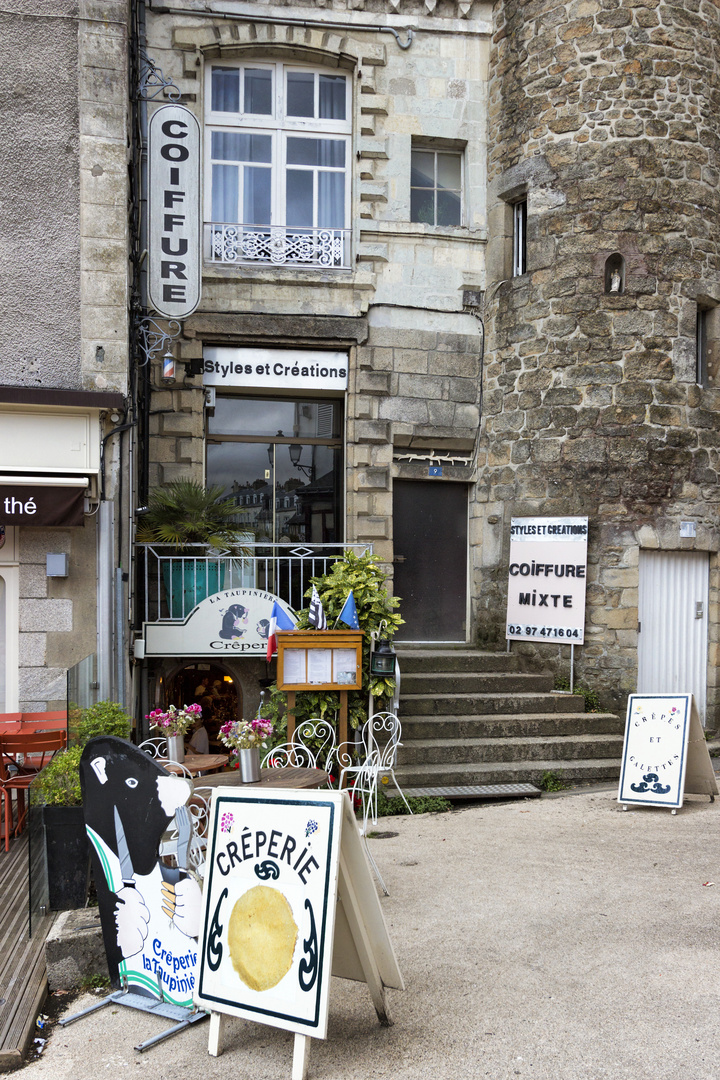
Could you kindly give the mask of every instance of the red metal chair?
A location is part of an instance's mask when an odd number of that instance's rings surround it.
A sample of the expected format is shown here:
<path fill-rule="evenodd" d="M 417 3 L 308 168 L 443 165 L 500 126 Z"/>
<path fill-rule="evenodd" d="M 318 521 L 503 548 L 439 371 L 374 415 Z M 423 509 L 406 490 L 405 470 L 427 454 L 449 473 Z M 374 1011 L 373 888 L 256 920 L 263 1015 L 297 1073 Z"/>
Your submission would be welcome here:
<path fill-rule="evenodd" d="M 55 753 L 66 746 L 66 731 L 61 731 L 0 734 L 0 790 L 4 803 L 4 822 L 5 850 L 9 852 L 9 838 L 13 823 L 12 792 L 17 791 L 18 815 L 15 835 L 22 831 L 26 815 L 25 792 L 41 768 L 48 763 Z"/>

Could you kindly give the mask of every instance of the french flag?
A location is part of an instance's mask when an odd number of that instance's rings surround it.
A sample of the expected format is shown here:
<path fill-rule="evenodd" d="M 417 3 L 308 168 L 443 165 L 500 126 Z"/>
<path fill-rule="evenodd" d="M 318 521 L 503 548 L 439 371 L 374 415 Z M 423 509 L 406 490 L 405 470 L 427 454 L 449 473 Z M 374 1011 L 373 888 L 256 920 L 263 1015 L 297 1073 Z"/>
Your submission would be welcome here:
<path fill-rule="evenodd" d="M 271 613 L 269 624 L 267 655 L 267 661 L 270 661 L 277 651 L 276 630 L 293 630 L 295 627 L 295 622 L 289 614 L 281 607 L 277 601 L 274 601 Z"/>

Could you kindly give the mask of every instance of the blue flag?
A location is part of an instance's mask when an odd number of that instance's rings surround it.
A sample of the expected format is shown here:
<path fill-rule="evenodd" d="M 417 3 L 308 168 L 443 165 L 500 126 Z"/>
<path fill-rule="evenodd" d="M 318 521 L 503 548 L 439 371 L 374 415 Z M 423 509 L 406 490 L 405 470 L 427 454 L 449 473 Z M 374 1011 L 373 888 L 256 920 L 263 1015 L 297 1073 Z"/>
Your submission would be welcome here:
<path fill-rule="evenodd" d="M 354 596 L 351 589 L 348 595 L 337 621 L 343 622 L 352 629 L 356 630 L 360 629 Z"/>

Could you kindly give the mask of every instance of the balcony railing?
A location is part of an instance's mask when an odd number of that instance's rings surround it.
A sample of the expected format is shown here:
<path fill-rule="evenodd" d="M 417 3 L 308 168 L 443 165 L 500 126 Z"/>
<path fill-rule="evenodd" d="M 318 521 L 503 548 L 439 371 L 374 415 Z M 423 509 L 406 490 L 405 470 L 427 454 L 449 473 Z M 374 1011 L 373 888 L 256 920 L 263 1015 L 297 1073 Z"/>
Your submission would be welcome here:
<path fill-rule="evenodd" d="M 351 230 L 347 229 L 285 227 L 224 223 L 206 223 L 206 251 L 211 262 L 234 265 L 258 265 L 291 266 L 321 269 L 350 269 Z"/>
<path fill-rule="evenodd" d="M 357 556 L 373 549 L 370 544 L 299 544 L 295 546 L 261 543 L 242 544 L 237 552 L 212 553 L 205 545 L 188 545 L 185 550 L 188 554 L 179 555 L 172 545 L 152 544 L 136 545 L 139 580 L 138 608 L 143 622 L 177 623 L 183 621 L 198 603 L 207 596 L 235 588 L 255 588 L 273 593 L 285 601 L 296 611 L 308 604 L 305 594 L 311 578 L 328 573 L 333 564 L 343 558 L 345 551 L 353 551 Z"/>

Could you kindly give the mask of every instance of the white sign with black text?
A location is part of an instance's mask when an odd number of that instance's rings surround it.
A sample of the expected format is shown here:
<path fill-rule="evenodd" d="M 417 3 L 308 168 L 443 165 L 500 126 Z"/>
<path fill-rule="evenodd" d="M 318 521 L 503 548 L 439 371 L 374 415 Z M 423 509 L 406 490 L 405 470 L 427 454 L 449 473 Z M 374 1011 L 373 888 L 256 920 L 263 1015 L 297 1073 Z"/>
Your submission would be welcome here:
<path fill-rule="evenodd" d="M 217 1057 L 222 1051 L 222 1018 L 229 1015 L 296 1032 L 293 1075 L 306 1076 L 309 1037 L 326 1038 L 331 975 L 366 982 L 381 1023 L 390 1024 L 384 987 L 404 988 L 347 792 L 253 789 L 240 790 L 223 788 L 214 793 L 209 826 L 197 979 L 193 996 L 197 1005 L 211 1013 L 209 1052 Z"/>
<path fill-rule="evenodd" d="M 302 389 L 323 392 L 333 391 L 344 392 L 348 384 L 348 355 L 342 352 L 321 352 L 300 350 L 218 347 L 205 347 L 204 352 L 204 370 L 203 381 L 205 386 L 229 387 L 268 388 L 294 391 Z"/>
<path fill-rule="evenodd" d="M 549 517 L 545 518 L 512 518 L 511 524 L 506 631 L 507 639 L 562 642 L 570 644 L 584 644 L 588 517 Z"/>
<path fill-rule="evenodd" d="M 642 804 L 670 808 L 682 807 L 684 793 L 706 794 L 713 798 L 718 792 L 713 767 L 692 694 L 634 694 L 628 698 L 626 722 L 618 801 L 623 804 Z"/>
<path fill-rule="evenodd" d="M 199 303 L 201 295 L 200 178 L 200 131 L 198 122 L 192 112 L 180 105 L 165 105 L 156 110 L 150 118 L 148 133 L 148 291 L 150 303 L 163 316 L 173 319 L 183 319 L 193 312 Z"/>

